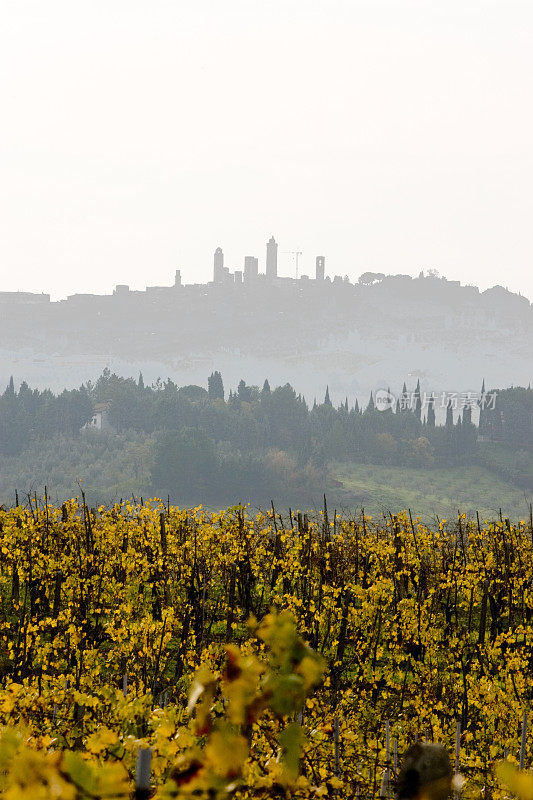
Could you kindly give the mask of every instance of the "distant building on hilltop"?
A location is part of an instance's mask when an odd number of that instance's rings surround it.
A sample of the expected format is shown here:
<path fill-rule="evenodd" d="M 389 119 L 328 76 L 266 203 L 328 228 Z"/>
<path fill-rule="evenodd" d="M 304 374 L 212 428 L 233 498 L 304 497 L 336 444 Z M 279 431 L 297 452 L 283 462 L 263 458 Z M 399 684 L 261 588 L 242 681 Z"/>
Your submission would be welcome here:
<path fill-rule="evenodd" d="M 221 247 L 217 247 L 214 254 L 214 264 L 213 279 L 214 283 L 224 283 L 224 257 L 223 252 Z"/>
<path fill-rule="evenodd" d="M 251 256 L 246 256 L 244 263 L 244 279 L 245 283 L 249 283 L 255 281 L 258 276 L 258 258 Z"/>
<path fill-rule="evenodd" d="M 228 284 L 233 282 L 233 278 L 228 268 L 224 267 L 224 258 L 222 249 L 219 247 L 215 250 L 214 257 L 214 266 L 213 283 L 220 285 Z"/>
<path fill-rule="evenodd" d="M 40 294 L 28 292 L 22 292 L 19 291 L 15 292 L 0 292 L 0 303 L 7 303 L 11 304 L 15 303 L 19 304 L 46 304 L 50 303 L 50 295 L 42 293 Z"/>
<path fill-rule="evenodd" d="M 266 268 L 266 276 L 269 281 L 277 278 L 277 257 L 278 245 L 272 235 L 267 243 Z"/>
<path fill-rule="evenodd" d="M 324 281 L 325 275 L 325 256 L 316 256 L 316 271 L 315 276 L 317 281 Z"/>

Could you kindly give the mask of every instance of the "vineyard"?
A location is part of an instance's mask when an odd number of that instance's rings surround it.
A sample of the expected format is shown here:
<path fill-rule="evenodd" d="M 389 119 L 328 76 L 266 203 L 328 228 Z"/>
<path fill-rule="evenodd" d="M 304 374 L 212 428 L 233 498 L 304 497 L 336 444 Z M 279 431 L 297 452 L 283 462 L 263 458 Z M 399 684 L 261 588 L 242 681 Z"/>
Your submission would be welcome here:
<path fill-rule="evenodd" d="M 392 794 L 399 756 L 416 740 L 444 742 L 464 780 L 463 797 L 504 797 L 493 764 L 504 759 L 528 768 L 533 766 L 531 715 L 533 660 L 533 521 L 486 520 L 461 516 L 431 529 L 409 513 L 375 519 L 363 515 L 349 520 L 329 511 L 253 513 L 240 505 L 215 514 L 138 501 L 90 510 L 83 501 L 71 501 L 58 508 L 31 500 L 25 507 L 0 508 L 0 675 L 0 792 L 9 798 L 129 797 L 145 755 L 149 754 L 148 778 L 138 797 L 219 796 L 232 792 L 241 797 L 386 797 Z"/>

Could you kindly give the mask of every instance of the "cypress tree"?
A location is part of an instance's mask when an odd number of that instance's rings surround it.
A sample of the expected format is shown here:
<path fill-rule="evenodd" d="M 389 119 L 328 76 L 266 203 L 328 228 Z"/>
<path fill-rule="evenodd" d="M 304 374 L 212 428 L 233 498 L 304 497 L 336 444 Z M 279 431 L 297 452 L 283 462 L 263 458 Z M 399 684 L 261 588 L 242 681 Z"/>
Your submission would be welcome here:
<path fill-rule="evenodd" d="M 208 392 L 209 398 L 213 400 L 218 399 L 224 399 L 224 388 L 221 374 L 219 371 L 215 371 L 208 377 Z"/>
<path fill-rule="evenodd" d="M 8 398 L 9 397 L 14 397 L 15 395 L 14 381 L 13 376 L 11 376 L 7 387 L 4 394 L 4 397 Z"/>
<path fill-rule="evenodd" d="M 454 427 L 453 416 L 453 410 L 452 403 L 451 399 L 450 399 L 447 406 L 446 417 L 446 428 L 452 428 Z"/>
<path fill-rule="evenodd" d="M 435 412 L 434 408 L 435 400 L 433 393 L 432 392 L 428 406 L 427 419 L 427 426 L 431 428 L 435 428 Z"/>
<path fill-rule="evenodd" d="M 464 452 L 465 448 L 463 433 L 463 426 L 462 422 L 461 415 L 459 415 L 455 428 L 455 454 L 458 455 Z"/>
<path fill-rule="evenodd" d="M 406 411 L 409 407 L 409 401 L 407 389 L 405 381 L 404 380 L 402 391 L 400 406 L 401 410 Z"/>
<path fill-rule="evenodd" d="M 421 421 L 421 410 L 422 406 L 421 397 L 420 384 L 420 380 L 418 379 L 416 388 L 415 393 L 415 408 L 414 412 L 416 417 Z"/>
<path fill-rule="evenodd" d="M 251 396 L 250 387 L 248 387 L 243 379 L 241 379 L 238 385 L 237 390 L 237 395 L 240 401 L 249 402 L 251 401 Z"/>
<path fill-rule="evenodd" d="M 324 405 L 332 406 L 329 393 L 329 386 L 327 386 L 324 401 Z"/>
<path fill-rule="evenodd" d="M 488 429 L 487 411 L 485 407 L 486 400 L 485 395 L 485 382 L 483 378 L 482 385 L 481 394 L 479 399 L 478 404 L 480 410 L 479 415 L 479 435 L 487 435 Z"/>

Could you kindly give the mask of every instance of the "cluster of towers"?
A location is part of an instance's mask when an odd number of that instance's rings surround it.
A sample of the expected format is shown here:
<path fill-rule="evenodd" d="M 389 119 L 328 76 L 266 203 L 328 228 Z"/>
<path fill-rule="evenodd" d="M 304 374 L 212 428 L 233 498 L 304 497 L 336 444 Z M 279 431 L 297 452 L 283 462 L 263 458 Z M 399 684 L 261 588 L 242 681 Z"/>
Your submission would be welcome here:
<path fill-rule="evenodd" d="M 266 274 L 260 274 L 258 257 L 246 256 L 244 260 L 244 269 L 230 273 L 228 268 L 224 266 L 224 255 L 221 248 L 217 247 L 214 254 L 214 262 L 213 283 L 218 284 L 249 284 L 259 279 L 266 280 L 270 282 L 293 279 L 278 279 L 278 245 L 272 235 L 266 245 Z M 325 256 L 316 256 L 316 263 L 315 280 L 320 281 L 325 281 Z M 307 276 L 302 276 L 302 279 L 307 279 Z"/>

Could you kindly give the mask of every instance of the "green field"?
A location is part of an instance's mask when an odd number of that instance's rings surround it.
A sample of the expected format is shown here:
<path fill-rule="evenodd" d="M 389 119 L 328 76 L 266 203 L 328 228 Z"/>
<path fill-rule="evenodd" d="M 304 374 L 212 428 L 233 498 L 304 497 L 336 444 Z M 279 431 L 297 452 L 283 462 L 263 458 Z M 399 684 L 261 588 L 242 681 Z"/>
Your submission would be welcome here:
<path fill-rule="evenodd" d="M 458 509 L 469 514 L 479 511 L 482 518 L 492 518 L 500 512 L 513 519 L 529 519 L 529 505 L 533 496 L 493 471 L 478 465 L 441 468 L 408 468 L 356 463 L 330 462 L 325 485 L 289 488 L 283 494 L 273 488 L 271 498 L 279 508 L 321 507 L 325 491 L 329 507 L 352 513 L 363 506 L 368 514 L 395 513 L 406 508 L 427 520 L 455 517 Z M 16 489 L 22 502 L 27 500 L 28 494 L 42 497 L 46 485 L 50 499 L 58 503 L 78 495 L 84 488 L 89 503 L 95 505 L 112 503 L 122 497 L 158 495 L 160 487 L 152 485 L 153 440 L 149 437 L 131 433 L 127 435 L 85 437 L 75 440 L 59 439 L 36 443 L 17 457 L 0 457 L 0 502 L 9 505 L 14 502 Z M 268 491 L 253 492 L 246 494 L 229 493 L 224 499 L 228 506 L 241 501 L 263 508 L 270 507 Z M 483 455 L 501 456 L 503 449 L 484 444 Z M 218 508 L 212 497 L 203 504 L 214 511 Z"/>
<path fill-rule="evenodd" d="M 479 445 L 479 463 L 485 466 L 506 478 L 510 479 L 519 486 L 533 486 L 533 458 L 530 452 L 525 450 L 517 451 L 502 443 L 498 442 L 481 442 Z"/>
<path fill-rule="evenodd" d="M 478 466 L 471 466 L 429 469 L 425 470 L 367 464 L 343 463 L 333 463 L 330 472 L 332 478 L 330 495 L 339 506 L 347 509 L 363 505 L 366 512 L 373 514 L 393 512 L 410 507 L 413 514 L 430 520 L 437 516 L 441 519 L 456 516 L 458 510 L 471 515 L 478 511 L 482 519 L 495 517 L 502 508 L 503 515 L 515 519 L 529 518 L 529 507 L 532 497 L 520 489 L 502 480 L 488 470 Z M 341 482 L 342 486 L 335 486 L 335 480 Z"/>

